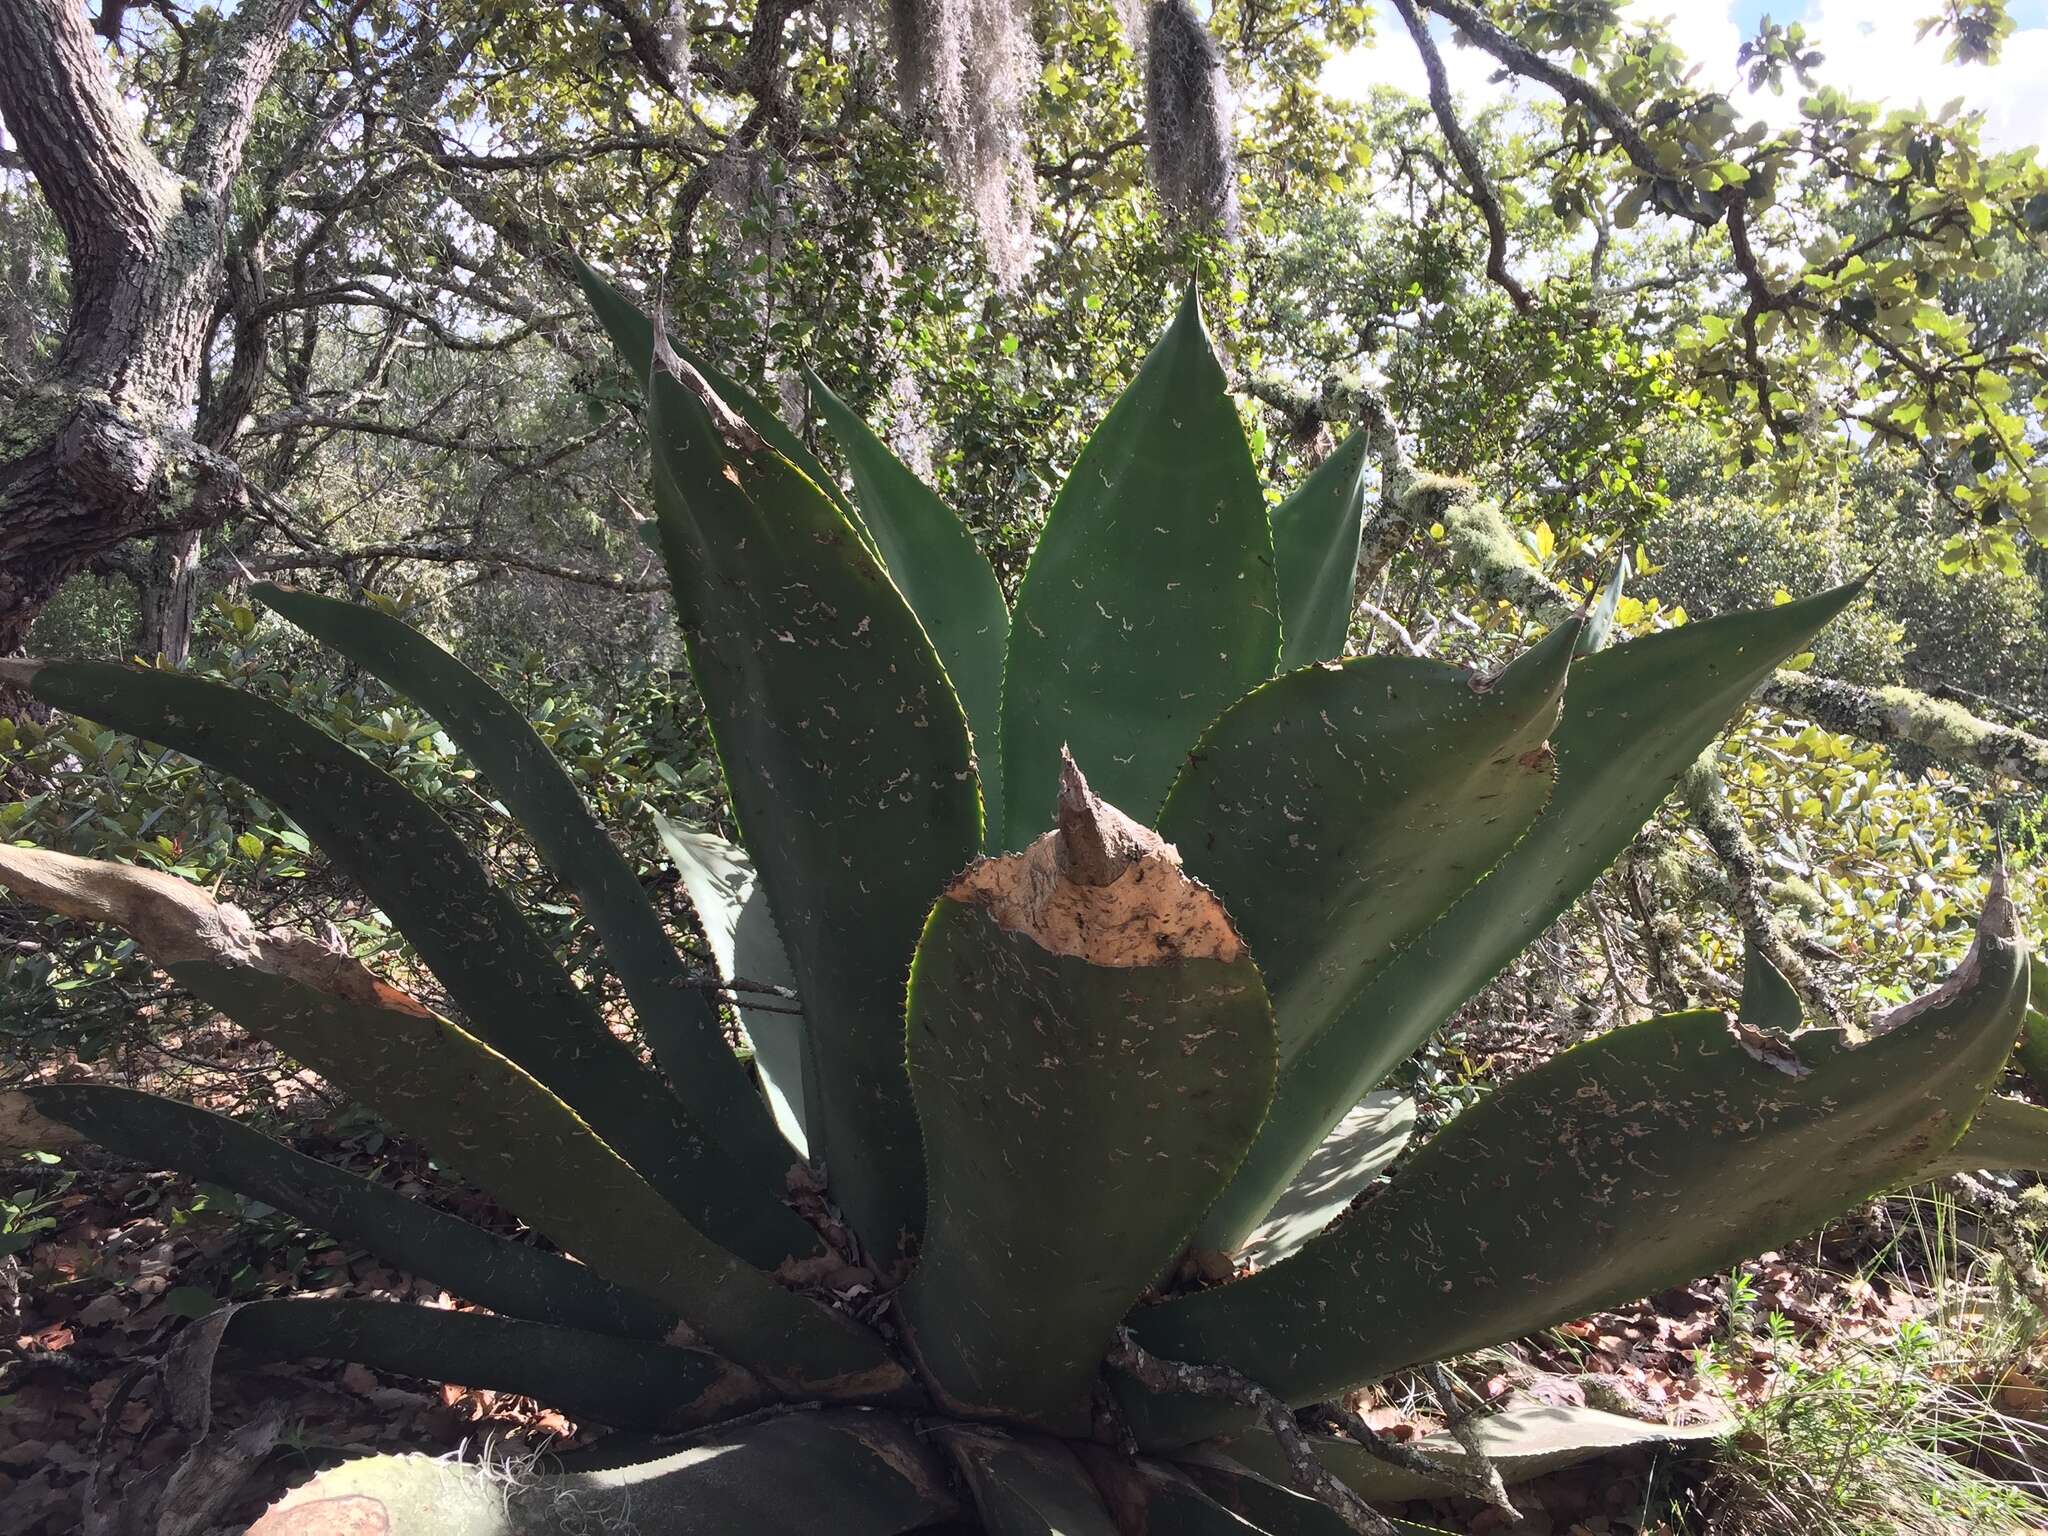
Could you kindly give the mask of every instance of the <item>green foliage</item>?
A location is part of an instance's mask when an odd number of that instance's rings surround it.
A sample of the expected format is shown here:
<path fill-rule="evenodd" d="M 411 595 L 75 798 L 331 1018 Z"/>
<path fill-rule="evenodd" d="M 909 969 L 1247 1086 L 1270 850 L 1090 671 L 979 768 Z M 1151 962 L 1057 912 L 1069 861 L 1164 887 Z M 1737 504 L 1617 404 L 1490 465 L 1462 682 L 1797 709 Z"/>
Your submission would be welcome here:
<path fill-rule="evenodd" d="M 1861 1199 L 1944 1166 L 2003 1069 L 2029 994 L 2011 903 L 1994 887 L 1955 979 L 1861 1046 L 1823 1030 L 1785 1040 L 1711 1012 L 1671 1013 L 1598 1037 L 1500 1089 L 1416 1149 L 1376 1198 L 1244 1277 L 1224 1255 L 1272 1209 L 1312 1214 L 1329 1180 L 1383 1164 L 1410 1125 L 1348 1114 L 1396 1063 L 1600 877 L 1757 682 L 1854 598 L 1855 588 L 1661 631 L 1578 658 L 1580 626 L 1561 625 L 1497 670 L 1375 657 L 1272 675 L 1284 632 L 1268 501 L 1193 296 L 1073 469 L 1018 595 L 1003 685 L 1009 852 L 983 856 L 976 754 L 915 567 L 965 553 L 928 493 L 881 538 L 730 379 L 669 362 L 623 296 L 585 275 L 629 371 L 645 377 L 660 541 L 744 852 L 668 828 L 726 985 L 801 1003 L 770 1084 L 811 1155 L 771 1188 L 707 1124 L 730 1107 L 642 1068 L 502 883 L 423 797 L 349 745 L 250 691 L 144 667 L 9 664 L 35 697 L 199 756 L 258 784 L 405 930 L 462 1023 L 322 944 L 255 926 L 175 873 L 0 848 L 0 881 L 73 919 L 115 919 L 182 982 L 403 1124 L 638 1303 L 604 1346 L 581 1347 L 593 1293 L 538 1300 L 547 1265 L 494 1289 L 496 1320 L 289 1303 L 223 1319 L 226 1348 L 350 1352 L 534 1391 L 580 1360 L 594 1376 L 554 1390 L 615 1423 L 734 1423 L 719 1441 L 624 1470 L 487 1490 L 471 1472 L 401 1458 L 346 1467 L 294 1500 L 349 1493 L 383 1500 L 393 1531 L 522 1529 L 546 1509 L 646 1491 L 638 1530 L 810 1530 L 829 1504 L 886 1533 L 954 1515 L 988 1531 L 1112 1527 L 1111 1506 L 1190 1530 L 1309 1531 L 1330 1512 L 1191 1481 L 1165 1455 L 1246 1425 L 1242 1411 L 1104 1366 L 1122 1327 L 1164 1357 L 1239 1368 L 1297 1405 L 1442 1353 L 1495 1343 L 1791 1239 Z M 574 887 L 638 1008 L 649 976 L 680 976 L 632 864 L 625 874 L 516 711 L 396 622 L 276 593 L 280 606 L 422 696 Z M 185 1121 L 140 1102 L 39 1085 L 0 1096 L 0 1142 L 58 1148 Z M 165 1147 L 320 1219 L 334 1190 L 284 1157 L 186 1135 Z M 456 1277 L 481 1254 L 432 1223 L 393 1224 L 394 1245 Z M 649 1037 L 665 1062 L 719 1049 L 711 1012 L 681 1009 Z M 1108 1388 L 1148 1458 L 1109 1466 L 1094 1454 Z M 402 706 L 361 738 L 387 751 L 437 732 Z M 1307 568 L 1342 567 L 1359 543 L 1349 510 L 1318 522 L 1330 544 Z M 677 1316 L 696 1344 L 646 1346 L 645 1308 Z M 769 1398 L 895 1411 L 752 1414 Z M 899 1412 L 918 1412 L 962 1477 L 948 1478 Z M 1639 599 L 1617 598 L 1614 626 L 1656 625 Z M 863 499 L 913 492 L 871 464 Z M 786 974 L 742 976 L 742 955 L 786 959 Z M 888 1334 L 868 1298 L 901 1285 Z"/>

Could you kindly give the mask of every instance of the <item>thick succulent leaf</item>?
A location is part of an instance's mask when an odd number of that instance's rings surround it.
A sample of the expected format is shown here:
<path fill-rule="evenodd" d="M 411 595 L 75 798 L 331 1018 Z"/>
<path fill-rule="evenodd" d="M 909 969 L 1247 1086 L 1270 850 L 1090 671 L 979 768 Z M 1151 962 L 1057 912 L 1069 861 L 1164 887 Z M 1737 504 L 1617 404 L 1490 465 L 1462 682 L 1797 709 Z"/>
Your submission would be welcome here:
<path fill-rule="evenodd" d="M 910 959 L 933 894 L 972 857 L 981 840 L 978 794 L 964 716 L 930 642 L 899 592 L 835 503 L 784 456 L 715 421 L 704 401 L 676 374 L 658 365 L 649 376 L 649 419 L 663 547 L 691 658 L 739 824 L 769 897 L 803 996 L 810 1063 L 806 1100 L 810 1150 L 829 1164 L 834 1194 L 875 1257 L 886 1263 L 923 1220 L 922 1162 L 903 1064 L 901 1006 Z M 630 360 L 634 337 L 613 333 Z"/>
<path fill-rule="evenodd" d="M 1097 1445 L 1076 1442 L 1076 1451 L 1113 1516 L 1113 1526 L 1125 1536 L 1269 1536 L 1254 1522 L 1209 1495 L 1181 1469 L 1167 1462 L 1142 1458 L 1134 1459 Z M 1338 1518 L 1336 1530 L 1347 1533 L 1351 1528 Z"/>
<path fill-rule="evenodd" d="M 907 1389 L 907 1378 L 874 1335 L 845 1317 L 795 1294 L 716 1245 L 675 1210 L 555 1095 L 515 1063 L 349 959 L 298 935 L 257 933 L 240 911 L 167 874 L 28 850 L 0 848 L 0 883 L 60 913 L 119 924 L 180 984 L 388 1119 L 420 1135 L 436 1155 L 602 1274 L 673 1310 L 724 1355 L 755 1370 L 779 1388 L 826 1396 L 885 1396 Z"/>
<path fill-rule="evenodd" d="M 109 664 L 57 663 L 38 667 L 29 686 L 36 697 L 80 716 L 171 747 L 247 781 L 283 809 L 404 933 L 459 1005 L 472 1033 L 547 1085 L 672 1204 L 718 1242 L 764 1268 L 821 1251 L 814 1233 L 742 1172 L 605 1024 L 596 1008 L 452 829 L 399 782 L 321 730 L 259 697 L 182 674 Z"/>
<path fill-rule="evenodd" d="M 795 996 L 796 979 L 753 865 L 743 850 L 714 834 L 688 830 L 655 813 L 657 831 L 696 914 L 723 981 L 731 987 L 774 1120 L 790 1147 L 808 1156 L 804 1086 L 805 1035 Z"/>
<path fill-rule="evenodd" d="M 1191 287 L 1176 319 L 1082 452 L 1061 489 L 1017 594 L 1005 674 L 1003 742 L 1008 831 L 1000 846 L 1019 849 L 1051 822 L 1062 746 L 1069 747 L 1104 798 L 1141 820 L 1152 821 L 1188 750 L 1219 711 L 1272 673 L 1279 653 L 1280 626 L 1270 523 L 1242 429 Z"/>
<path fill-rule="evenodd" d="M 1624 553 L 1618 560 L 1612 575 L 1590 612 L 1576 648 L 1577 656 L 1589 656 L 1605 648 L 1612 638 L 1620 602 L 1625 593 L 1630 560 Z"/>
<path fill-rule="evenodd" d="M 1728 1419 L 1681 1427 L 1648 1422 L 1581 1406 L 1561 1406 L 1523 1400 L 1473 1421 L 1473 1430 L 1491 1461 L 1509 1486 L 1634 1446 L 1709 1441 L 1727 1436 L 1736 1427 Z M 1257 1510 L 1282 1502 L 1246 1485 L 1230 1463 L 1235 1461 L 1270 1485 L 1287 1477 L 1286 1461 L 1268 1435 L 1248 1432 L 1204 1450 L 1218 1452 L 1192 1459 L 1186 1468 L 1193 1477 L 1262 1526 Z M 1370 1503 L 1395 1503 L 1441 1496 L 1454 1491 L 1442 1482 L 1374 1457 L 1354 1442 L 1334 1436 L 1313 1436 L 1320 1460 Z M 1467 1452 L 1449 1431 L 1438 1431 L 1413 1443 L 1413 1448 L 1450 1465 L 1464 1463 Z M 1286 1528 L 1269 1526 L 1279 1536 Z"/>
<path fill-rule="evenodd" d="M 1759 1030 L 1790 1034 L 1800 1029 L 1804 1021 L 1803 1005 L 1798 995 L 1769 959 L 1753 943 L 1746 946 L 1742 991 L 1738 1015 L 1744 1024 Z"/>
<path fill-rule="evenodd" d="M 424 1379 L 527 1395 L 581 1420 L 631 1428 L 679 1430 L 713 1424 L 769 1406 L 777 1399 L 757 1378 L 705 1349 L 662 1344 L 469 1312 L 366 1300 L 289 1299 L 257 1301 L 233 1308 L 221 1346 L 253 1361 L 335 1358 Z"/>
<path fill-rule="evenodd" d="M 2000 889 L 1992 895 L 1970 956 L 1943 987 L 1895 1012 L 1869 1043 L 1853 1047 L 1840 1031 L 1812 1030 L 1788 1044 L 1708 1011 L 1666 1016 L 1606 1033 L 1505 1084 L 1424 1146 L 1374 1201 L 1282 1263 L 1232 1284 L 1137 1311 L 1131 1321 L 1140 1344 L 1165 1358 L 1231 1364 L 1297 1404 L 1330 1396 L 1404 1366 L 1488 1345 L 1692 1278 L 1815 1229 L 1864 1198 L 1922 1177 L 1959 1139 L 2002 1068 L 2026 994 L 2011 905 Z M 1207 1405 L 1137 1397 L 1144 1433 L 1177 1438 Z"/>
<path fill-rule="evenodd" d="M 224 1116 L 134 1090 L 96 1083 L 43 1083 L 0 1094 L 0 1147 L 57 1150 L 84 1140 L 154 1167 L 169 1167 L 261 1200 L 306 1222 L 309 1226 L 502 1314 L 573 1329 L 659 1340 L 676 1324 L 675 1312 L 609 1282 L 585 1265 L 496 1235 L 362 1177 L 302 1155 Z"/>
<path fill-rule="evenodd" d="M 1364 431 L 1355 429 L 1300 487 L 1272 511 L 1272 528 L 1282 631 L 1279 670 L 1285 672 L 1342 655 L 1352 617 L 1365 488 L 1363 471 L 1369 441 Z"/>
<path fill-rule="evenodd" d="M 1273 1017 L 1256 965 L 1213 894 L 1185 877 L 1158 838 L 1095 799 L 1070 762 L 1057 830 L 1021 854 L 980 861 L 950 887 L 934 908 L 913 968 L 909 1000 L 909 1066 L 929 1163 L 930 1210 L 919 1265 L 901 1301 L 914 1346 L 940 1399 L 960 1414 L 1031 1421 L 1065 1433 L 1087 1430 L 1089 1391 L 1120 1316 L 1173 1263 L 1260 1124 L 1270 1099 L 1274 1068 Z"/>
<path fill-rule="evenodd" d="M 1567 624 L 1491 679 L 1430 660 L 1376 657 L 1293 672 L 1252 692 L 1207 729 L 1161 813 L 1160 831 L 1181 848 L 1189 871 L 1222 894 L 1259 962 L 1274 1001 L 1284 1074 L 1328 1030 L 1353 1026 L 1349 1010 L 1376 971 L 1503 858 L 1542 810 L 1552 791 L 1553 761 L 1547 740 L 1557 720 L 1577 626 Z M 1242 1175 L 1203 1223 L 1198 1245 L 1231 1252 L 1241 1244 L 1296 1173 L 1292 1155 L 1261 1180 Z"/>
<path fill-rule="evenodd" d="M 1283 1074 L 1267 1126 L 1218 1210 L 1259 1208 L 1255 1191 L 1280 1191 L 1340 1117 L 1554 921 L 1618 856 L 1682 774 L 1778 661 L 1798 648 L 1862 590 L 1860 583 L 1786 605 L 1693 623 L 1584 658 L 1573 666 L 1560 722 L 1551 737 L 1558 781 L 1549 803 L 1524 836 L 1486 876 L 1373 975 L 1340 1020 L 1317 1038 Z"/>
<path fill-rule="evenodd" d="M 1416 1123 L 1416 1103 L 1404 1093 L 1375 1090 L 1341 1120 L 1270 1209 L 1244 1245 L 1245 1256 L 1261 1267 L 1270 1266 L 1292 1254 L 1327 1227 L 1375 1177 L 1391 1164 L 1409 1142 Z"/>
<path fill-rule="evenodd" d="M 922 624 L 961 701 L 974 746 L 981 784 L 987 844 L 993 848 L 1005 825 L 1001 781 L 1001 698 L 1010 617 L 999 584 L 985 555 L 958 516 L 870 430 L 862 418 L 813 375 L 808 380 L 825 425 L 839 443 L 853 477 L 856 502 L 890 574 Z"/>
<path fill-rule="evenodd" d="M 788 1156 L 724 1037 L 707 996 L 688 985 L 688 973 L 629 862 L 619 852 L 569 777 L 519 709 L 453 656 L 401 620 L 374 608 L 264 583 L 255 592 L 292 622 L 375 675 L 438 720 L 488 779 L 549 866 L 575 890 L 634 1009 L 637 1025 L 689 1114 L 770 1200 L 781 1194 Z"/>
<path fill-rule="evenodd" d="M 1201 1448 L 1200 1458 L 1179 1462 L 1180 1470 L 1213 1500 L 1268 1536 L 1355 1536 L 1355 1529 L 1329 1505 L 1299 1493 L 1290 1485 L 1272 1479 L 1285 1476 L 1284 1463 L 1271 1466 L 1272 1477 L 1261 1475 L 1213 1446 Z M 1446 1531 L 1392 1518 L 1388 1522 L 1399 1536 L 1452 1536 Z"/>
<path fill-rule="evenodd" d="M 2015 1053 L 2016 1062 L 2037 1093 L 2048 1093 L 2048 963 L 2036 954 L 2029 957 L 2030 1003 Z"/>
<path fill-rule="evenodd" d="M 1927 1171 L 1928 1177 L 1979 1170 L 2048 1170 L 2048 1110 L 2013 1098 L 1993 1094 L 1983 1102 L 1961 1141 L 1938 1159 Z"/>
<path fill-rule="evenodd" d="M 906 1422 L 889 1414 L 796 1412 L 762 1421 L 628 1467 L 579 1474 L 507 1479 L 502 1469 L 423 1456 L 379 1456 L 343 1463 L 289 1493 L 250 1529 L 249 1536 L 561 1536 L 603 1531 L 644 1536 L 892 1536 L 941 1522 L 959 1508 L 940 1459 Z"/>
<path fill-rule="evenodd" d="M 950 1458 L 967 1487 L 987 1536 L 1123 1536 L 1073 1449 L 1055 1440 L 1023 1437 L 955 1425 L 937 1431 L 934 1437 Z"/>
<path fill-rule="evenodd" d="M 813 481 L 842 512 L 871 551 L 875 547 L 855 505 L 796 432 L 789 427 L 777 410 L 737 379 L 683 341 L 669 337 L 669 347 L 680 360 L 695 369 L 725 403 L 775 451 Z M 653 324 L 650 316 L 617 287 L 572 253 L 585 296 L 611 343 L 636 382 L 644 388 L 653 364 Z M 651 548 L 661 552 L 659 536 L 647 539 Z"/>
<path fill-rule="evenodd" d="M 1274 1000 L 1283 1068 L 1343 1013 L 1373 970 L 1485 874 L 1521 836 L 1549 798 L 1553 768 L 1546 741 L 1557 719 L 1576 628 L 1566 625 L 1493 679 L 1429 660 L 1373 657 L 1295 671 L 1259 687 L 1226 711 L 1205 731 L 1159 815 L 1159 832 L 1180 848 L 1188 871 L 1222 894 L 1256 954 Z"/>

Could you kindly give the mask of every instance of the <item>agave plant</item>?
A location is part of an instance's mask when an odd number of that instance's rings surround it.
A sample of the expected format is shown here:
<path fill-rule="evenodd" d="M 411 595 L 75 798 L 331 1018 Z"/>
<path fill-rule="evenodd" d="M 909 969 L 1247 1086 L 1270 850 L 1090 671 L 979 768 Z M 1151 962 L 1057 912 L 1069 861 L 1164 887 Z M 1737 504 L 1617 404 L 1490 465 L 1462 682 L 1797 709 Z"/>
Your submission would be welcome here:
<path fill-rule="evenodd" d="M 272 586 L 263 600 L 437 717 L 580 899 L 636 1017 L 642 1061 L 441 820 L 351 749 L 260 699 L 178 673 L 91 663 L 4 663 L 37 698 L 238 774 L 281 805 L 407 936 L 461 1014 L 460 1023 L 304 936 L 269 930 L 173 877 L 26 849 L 0 850 L 0 878 L 25 900 L 125 927 L 180 983 L 410 1132 L 563 1252 L 507 1241 L 197 1110 L 107 1085 L 43 1083 L 0 1098 L 0 1141 L 49 1148 L 89 1140 L 240 1189 L 449 1289 L 473 1310 L 298 1299 L 227 1308 L 189 1331 L 195 1358 L 320 1356 L 525 1393 L 627 1432 L 598 1466 L 523 1478 L 414 1456 L 348 1462 L 286 1498 L 260 1532 L 809 1531 L 1317 1532 L 1378 1520 L 1331 1489 L 1374 1487 L 1363 1445 L 1271 1414 L 1686 1280 L 1813 1229 L 1865 1197 L 1956 1167 L 2041 1162 L 2045 1113 L 1988 1096 L 2020 1030 L 2029 984 L 2009 905 L 1995 893 L 1962 969 L 1860 1042 L 1800 1025 L 1797 999 L 1757 962 L 1737 1017 L 1688 1011 L 1613 1030 L 1498 1088 L 1377 1181 L 1413 1130 L 1413 1109 L 1380 1087 L 1394 1067 L 1588 888 L 1766 674 L 1852 599 L 1851 587 L 1602 649 L 1566 624 L 1487 675 L 1422 658 L 1343 658 L 1364 495 L 1361 434 L 1270 511 L 1192 295 L 1072 468 L 1011 606 L 966 528 L 819 382 L 812 387 L 852 474 L 848 495 L 772 412 L 589 273 L 591 302 L 646 395 L 661 546 L 744 847 L 666 824 L 662 833 L 754 1047 L 744 1063 L 639 881 L 520 714 L 446 653 L 384 611 Z"/>

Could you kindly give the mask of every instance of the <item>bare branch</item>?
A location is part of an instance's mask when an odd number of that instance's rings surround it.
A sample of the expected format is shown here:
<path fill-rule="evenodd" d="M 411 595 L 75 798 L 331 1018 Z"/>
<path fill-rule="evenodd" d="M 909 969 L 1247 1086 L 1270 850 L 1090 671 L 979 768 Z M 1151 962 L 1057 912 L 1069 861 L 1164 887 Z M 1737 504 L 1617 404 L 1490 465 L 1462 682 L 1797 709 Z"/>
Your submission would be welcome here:
<path fill-rule="evenodd" d="M 1526 289 L 1509 273 L 1506 262 L 1508 234 L 1505 217 L 1474 143 L 1457 116 L 1441 54 L 1413 0 L 1392 0 L 1421 55 L 1428 81 L 1430 103 L 1446 141 L 1467 182 L 1470 197 L 1482 214 L 1488 233 L 1487 276 L 1506 293 L 1517 310 L 1526 313 L 1534 304 Z"/>
<path fill-rule="evenodd" d="M 1151 1355 L 1135 1342 L 1128 1329 L 1119 1328 L 1107 1361 L 1154 1391 L 1184 1393 L 1228 1401 L 1257 1413 L 1280 1446 L 1300 1492 L 1331 1508 L 1359 1536 L 1394 1536 L 1395 1527 L 1324 1466 L 1289 1407 L 1271 1392 L 1232 1368 L 1167 1361 Z"/>

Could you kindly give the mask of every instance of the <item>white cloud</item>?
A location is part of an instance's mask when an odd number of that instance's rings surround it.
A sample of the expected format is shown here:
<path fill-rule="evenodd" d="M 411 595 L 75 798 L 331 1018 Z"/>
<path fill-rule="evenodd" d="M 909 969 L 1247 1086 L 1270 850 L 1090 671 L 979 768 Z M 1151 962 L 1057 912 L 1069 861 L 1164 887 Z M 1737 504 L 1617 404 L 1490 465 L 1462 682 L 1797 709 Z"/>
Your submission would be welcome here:
<path fill-rule="evenodd" d="M 1985 143 L 1995 149 L 2048 145 L 2048 24 L 2023 25 L 2009 38 L 1996 67 L 1945 65 L 1940 41 L 1916 42 L 1917 23 L 1933 9 L 1933 0 L 1806 0 L 1803 18 L 1811 43 L 1826 55 L 1817 77 L 1857 97 L 1937 110 L 1955 96 L 1985 115 Z M 1733 91 L 1739 105 L 1778 126 L 1797 120 L 1798 89 L 1793 81 L 1783 97 L 1739 91 L 1736 56 L 1747 30 L 1734 18 L 1744 7 L 1727 1 L 1687 4 L 1680 0 L 1629 0 L 1624 12 L 1632 22 L 1663 21 L 1691 64 L 1700 65 L 1697 84 Z M 1391 85 L 1420 96 L 1427 92 L 1421 64 L 1397 15 L 1383 4 L 1375 7 L 1376 45 L 1333 57 L 1322 75 L 1325 88 L 1342 97 L 1363 97 L 1374 85 Z M 1453 46 L 1442 22 L 1433 24 L 1453 90 L 1471 107 L 1531 95 L 1528 89 L 1494 82 L 1495 62 L 1476 49 Z"/>

